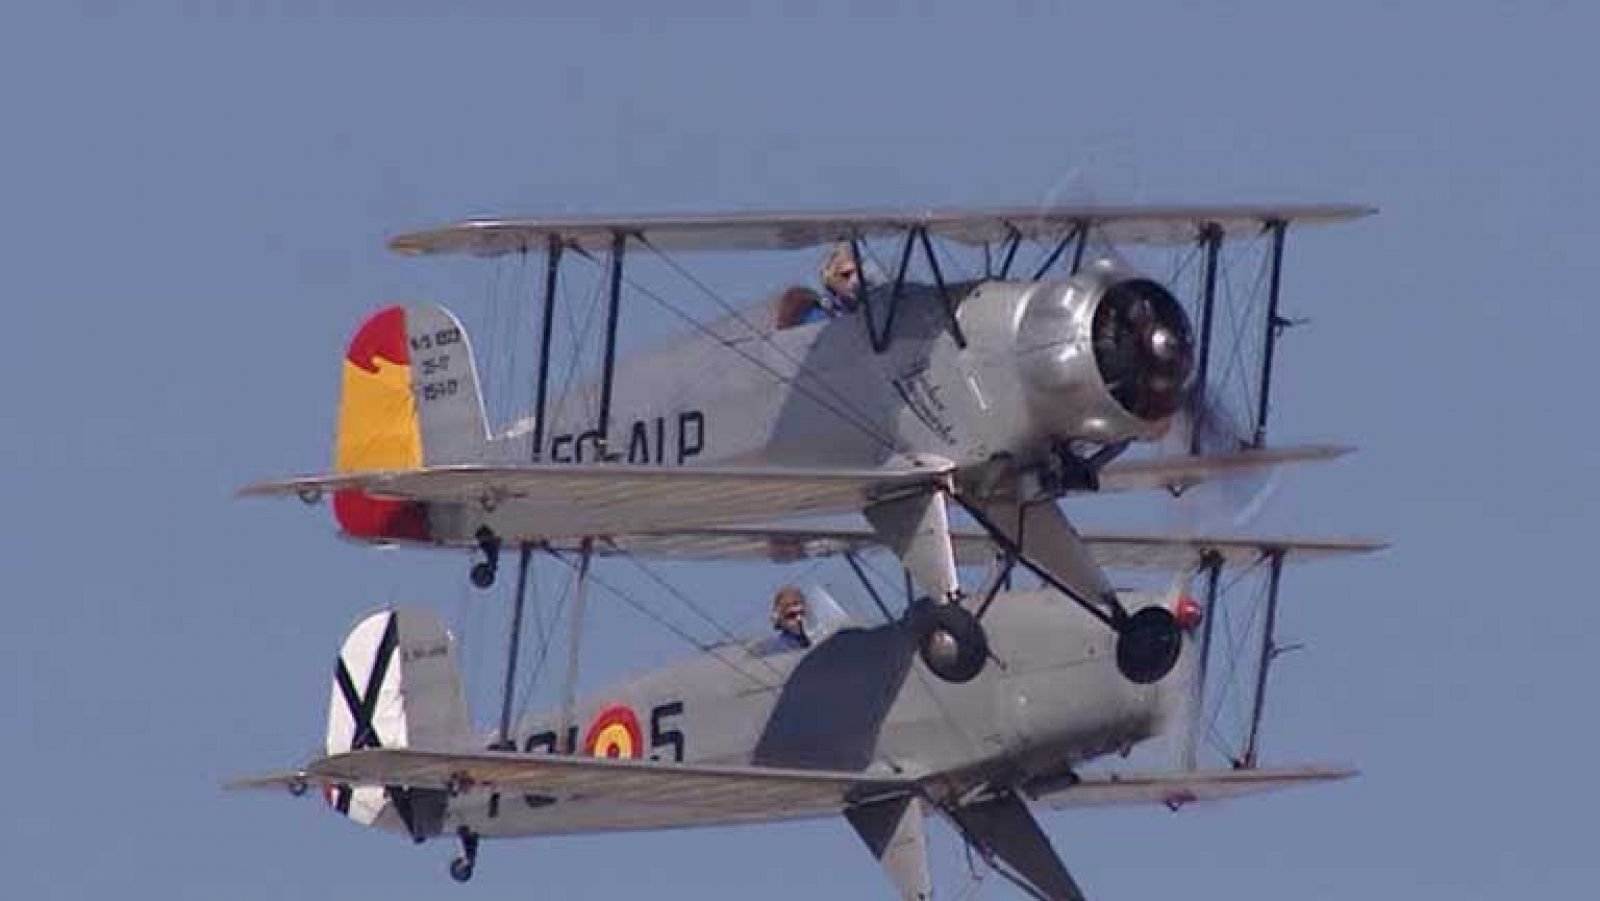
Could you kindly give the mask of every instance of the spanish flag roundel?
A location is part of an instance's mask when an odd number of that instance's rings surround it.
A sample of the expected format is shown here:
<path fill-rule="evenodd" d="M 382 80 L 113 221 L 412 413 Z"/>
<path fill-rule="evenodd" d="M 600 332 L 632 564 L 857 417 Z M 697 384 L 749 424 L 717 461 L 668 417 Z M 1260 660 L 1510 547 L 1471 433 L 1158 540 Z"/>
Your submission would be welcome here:
<path fill-rule="evenodd" d="M 643 751 L 642 739 L 638 720 L 631 709 L 622 705 L 612 705 L 601 710 L 591 722 L 585 735 L 583 746 L 586 753 L 592 756 L 614 758 L 640 758 Z"/>

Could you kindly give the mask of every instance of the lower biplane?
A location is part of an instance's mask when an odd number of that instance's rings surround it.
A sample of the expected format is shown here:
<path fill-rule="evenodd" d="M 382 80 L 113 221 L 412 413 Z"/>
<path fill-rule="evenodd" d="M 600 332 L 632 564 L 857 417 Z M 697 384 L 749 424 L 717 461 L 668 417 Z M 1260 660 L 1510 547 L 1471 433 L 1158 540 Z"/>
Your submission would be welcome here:
<path fill-rule="evenodd" d="M 841 815 L 857 832 L 903 899 L 932 897 L 923 826 L 927 815 L 943 818 L 988 866 L 1035 898 L 1079 899 L 1084 896 L 1032 812 L 1107 805 L 1184 805 L 1348 777 L 1352 771 L 1337 766 L 1258 767 L 1253 746 L 1230 767 L 1122 774 L 1084 767 L 1162 735 L 1191 731 L 1201 710 L 1208 641 L 1187 644 L 1176 667 L 1159 679 L 1140 685 L 1120 676 L 1112 634 L 1070 611 L 1070 602 L 1053 590 L 1002 590 L 987 596 L 985 622 L 995 663 L 964 683 L 938 678 L 916 653 L 925 623 L 938 609 L 924 598 L 876 626 L 848 621 L 813 587 L 808 647 L 764 638 L 723 642 L 684 662 L 599 691 L 558 711 L 511 720 L 508 695 L 498 731 L 476 732 L 463 697 L 452 638 L 432 613 L 412 608 L 386 609 L 363 618 L 342 644 L 331 694 L 325 755 L 288 772 L 237 780 L 235 787 L 286 786 L 297 795 L 317 785 L 332 808 L 359 823 L 401 833 L 418 842 L 441 837 L 461 842 L 449 873 L 460 882 L 474 875 L 480 839 L 771 822 Z M 1212 593 L 1193 599 L 1183 578 L 1165 592 L 1123 592 L 1129 610 L 1166 609 L 1190 632 L 1209 626 L 1218 568 L 1271 559 L 1274 588 L 1282 561 L 1366 552 L 1380 546 L 1370 542 L 1222 539 L 1088 534 L 1085 543 L 1110 568 L 1168 569 L 1187 563 L 1212 572 Z M 722 530 L 693 538 L 634 536 L 603 551 L 764 560 L 782 546 L 788 560 L 870 552 L 876 539 L 867 529 L 790 532 Z M 962 562 L 994 557 L 995 548 L 978 533 L 961 534 Z"/>
<path fill-rule="evenodd" d="M 331 491 L 341 530 L 364 541 L 476 547 L 473 581 L 484 588 L 494 581 L 501 549 L 645 531 L 667 533 L 820 514 L 861 514 L 937 609 L 923 657 L 944 679 L 971 679 L 986 658 L 983 625 L 965 604 L 952 543 L 951 508 L 960 508 L 999 548 L 1115 633 L 1118 667 L 1132 683 L 1158 682 L 1176 663 L 1183 634 L 1168 611 L 1127 610 L 1056 501 L 1077 493 L 1156 488 L 1177 492 L 1217 476 L 1339 455 L 1340 446 L 1266 447 L 1264 441 L 1272 343 L 1284 322 L 1276 309 L 1284 236 L 1291 223 L 1335 222 L 1371 212 L 1352 206 L 1074 207 L 903 213 L 771 213 L 602 219 L 479 220 L 396 238 L 390 246 L 407 254 L 546 255 L 537 398 L 532 414 L 501 433 L 489 429 L 466 330 L 452 313 L 431 304 L 386 308 L 357 330 L 345 359 L 333 474 L 254 484 L 244 494 L 295 494 L 312 501 Z M 858 276 L 851 302 L 816 322 L 783 322 L 729 306 L 727 320 L 618 364 L 616 334 L 629 248 L 656 254 L 804 248 L 829 244 L 847 246 Z M 1270 240 L 1264 364 L 1254 434 L 1219 449 L 1203 447 L 1219 259 L 1226 240 Z M 572 390 L 573 402 L 547 404 L 552 314 L 564 255 L 598 263 L 605 256 L 607 310 L 604 360 L 597 378 Z M 1195 246 L 1204 256 L 1199 334 L 1173 290 L 1109 252 L 1085 255 L 1090 245 Z M 983 273 L 963 281 L 947 279 L 934 241 L 984 249 Z M 1179 419 L 1190 422 L 1191 439 L 1181 455 L 1122 458 L 1131 445 L 1165 437 Z M 897 261 L 877 284 L 861 278 L 870 239 L 899 239 Z M 949 669 L 926 649 L 958 632 L 976 643 Z M 1027 241 L 1042 244 L 1045 257 L 1029 278 L 1013 274 L 1019 250 Z M 911 277 L 917 251 L 929 279 Z"/>

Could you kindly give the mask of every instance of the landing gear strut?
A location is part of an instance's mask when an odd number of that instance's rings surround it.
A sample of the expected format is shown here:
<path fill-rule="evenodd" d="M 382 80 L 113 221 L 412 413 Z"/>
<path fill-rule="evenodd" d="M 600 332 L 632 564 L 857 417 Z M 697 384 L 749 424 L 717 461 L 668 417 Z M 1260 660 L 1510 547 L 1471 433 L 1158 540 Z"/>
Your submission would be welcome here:
<path fill-rule="evenodd" d="M 473 585 L 480 589 L 487 589 L 493 585 L 497 574 L 502 539 L 486 526 L 479 528 L 475 534 L 478 551 L 483 558 L 475 562 L 470 571 L 470 579 Z"/>
<path fill-rule="evenodd" d="M 929 670 L 945 681 L 959 683 L 971 681 L 980 673 L 989 655 L 986 633 L 977 617 L 958 602 L 937 603 L 925 598 L 921 605 L 918 645 L 919 654 Z"/>
<path fill-rule="evenodd" d="M 457 831 L 462 845 L 462 854 L 453 859 L 449 866 L 449 872 L 452 879 L 460 883 L 465 883 L 472 879 L 478 850 L 479 836 L 467 827 L 463 826 Z"/>
<path fill-rule="evenodd" d="M 1129 614 L 1114 591 L 1107 588 L 1098 600 L 1090 600 L 1081 588 L 1075 589 L 1024 551 L 1022 547 L 972 504 L 963 504 L 969 513 L 1013 562 L 1021 564 L 1050 586 L 1078 604 L 1083 610 L 1101 621 L 1115 633 L 1115 654 L 1117 667 L 1124 677 L 1137 684 L 1151 684 L 1165 678 L 1177 664 L 1182 648 L 1182 628 L 1170 611 L 1161 607 L 1147 607 Z M 1068 527 L 1072 542 L 1079 541 Z"/>

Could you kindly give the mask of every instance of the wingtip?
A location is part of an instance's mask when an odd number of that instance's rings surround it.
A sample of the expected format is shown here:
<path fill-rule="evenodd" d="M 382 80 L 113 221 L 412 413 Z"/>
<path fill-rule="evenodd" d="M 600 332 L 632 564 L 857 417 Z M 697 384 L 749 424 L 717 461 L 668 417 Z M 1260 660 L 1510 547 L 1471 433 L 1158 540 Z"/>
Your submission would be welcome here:
<path fill-rule="evenodd" d="M 282 788 L 297 796 L 304 793 L 312 780 L 304 769 L 291 771 L 284 771 L 235 777 L 223 781 L 220 787 L 226 792 Z"/>
<path fill-rule="evenodd" d="M 236 489 L 234 493 L 234 498 L 273 497 L 292 493 L 303 494 L 309 489 L 297 485 L 297 480 L 263 480 L 244 484 Z"/>

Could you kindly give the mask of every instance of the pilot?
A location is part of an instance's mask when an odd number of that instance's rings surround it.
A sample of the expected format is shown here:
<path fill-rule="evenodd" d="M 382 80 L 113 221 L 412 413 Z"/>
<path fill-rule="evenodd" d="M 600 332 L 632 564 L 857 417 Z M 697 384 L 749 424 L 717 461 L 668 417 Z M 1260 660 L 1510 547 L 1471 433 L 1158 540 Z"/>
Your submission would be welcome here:
<path fill-rule="evenodd" d="M 819 280 L 823 288 L 821 294 L 804 286 L 791 286 L 778 297 L 775 306 L 775 327 L 780 330 L 804 324 L 824 321 L 855 310 L 860 302 L 861 280 L 850 243 L 841 242 L 834 245 L 825 257 L 819 271 Z M 869 276 L 873 273 L 869 266 Z"/>
<path fill-rule="evenodd" d="M 804 594 L 795 585 L 784 585 L 777 590 L 772 601 L 772 621 L 780 647 L 786 650 L 810 648 L 811 643 L 806 630 L 806 600 Z"/>
<path fill-rule="evenodd" d="M 825 292 L 819 299 L 819 306 L 825 316 L 836 316 L 854 310 L 860 302 L 861 278 L 852 247 L 849 243 L 841 242 L 833 246 L 824 260 L 820 272 L 820 280 Z"/>

